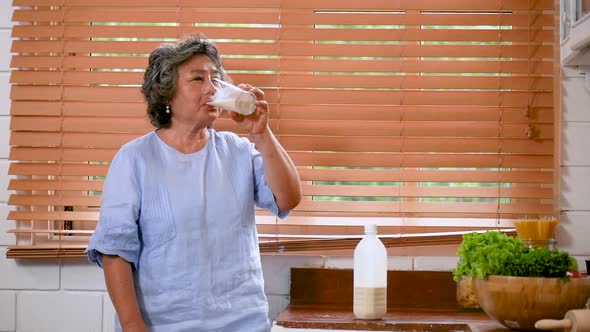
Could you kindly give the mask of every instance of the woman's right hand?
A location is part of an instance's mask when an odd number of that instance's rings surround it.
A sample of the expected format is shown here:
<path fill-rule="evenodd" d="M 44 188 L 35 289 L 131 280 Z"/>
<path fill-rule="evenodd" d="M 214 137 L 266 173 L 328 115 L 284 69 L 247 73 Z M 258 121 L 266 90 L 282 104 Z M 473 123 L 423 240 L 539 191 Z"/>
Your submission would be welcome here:
<path fill-rule="evenodd" d="M 268 129 L 269 105 L 265 98 L 264 92 L 260 89 L 247 84 L 242 83 L 237 86 L 242 90 L 250 92 L 256 96 L 256 108 L 254 112 L 247 116 L 234 112 L 229 112 L 230 116 L 241 128 L 245 130 L 251 135 L 264 134 Z"/>

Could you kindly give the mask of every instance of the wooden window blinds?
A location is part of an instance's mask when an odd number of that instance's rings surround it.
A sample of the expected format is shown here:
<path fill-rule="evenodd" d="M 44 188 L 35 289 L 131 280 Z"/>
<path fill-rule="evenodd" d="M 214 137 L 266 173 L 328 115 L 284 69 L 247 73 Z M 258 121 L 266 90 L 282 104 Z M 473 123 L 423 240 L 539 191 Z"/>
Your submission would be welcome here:
<path fill-rule="evenodd" d="M 315 240 L 362 234 L 362 223 L 377 223 L 380 234 L 402 234 L 512 227 L 511 220 L 521 216 L 554 214 L 554 146 L 555 4 L 553 0 L 524 1 L 520 0 L 400 0 L 394 1 L 302 0 L 14 0 L 11 86 L 10 191 L 9 204 L 15 206 L 6 219 L 15 221 L 17 244 L 8 248 L 8 257 L 81 256 L 98 218 L 101 188 L 111 160 L 121 145 L 151 130 L 139 88 L 149 52 L 159 45 L 199 31 L 217 44 L 223 56 L 224 66 L 235 82 L 247 82 L 263 88 L 271 105 L 270 127 L 298 166 L 305 198 L 286 220 L 279 221 L 262 210 L 257 217 L 262 251 L 307 250 Z M 219 130 L 238 130 L 227 117 L 215 122 Z M 443 236 L 422 238 L 438 244 L 458 240 Z M 355 241 L 344 238 L 336 247 L 350 247 Z M 406 236 L 406 243 L 428 243 L 418 240 Z"/>

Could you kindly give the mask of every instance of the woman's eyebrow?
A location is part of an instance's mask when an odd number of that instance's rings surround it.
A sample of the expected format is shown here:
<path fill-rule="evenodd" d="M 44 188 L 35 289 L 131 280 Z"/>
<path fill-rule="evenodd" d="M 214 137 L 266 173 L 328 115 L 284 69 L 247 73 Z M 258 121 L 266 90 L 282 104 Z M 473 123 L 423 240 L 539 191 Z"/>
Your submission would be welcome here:
<path fill-rule="evenodd" d="M 193 69 L 189 72 L 192 73 L 201 74 L 205 74 L 209 73 L 209 71 L 200 69 Z M 214 69 L 216 70 L 211 70 L 211 73 L 214 75 L 219 75 L 219 70 Z"/>

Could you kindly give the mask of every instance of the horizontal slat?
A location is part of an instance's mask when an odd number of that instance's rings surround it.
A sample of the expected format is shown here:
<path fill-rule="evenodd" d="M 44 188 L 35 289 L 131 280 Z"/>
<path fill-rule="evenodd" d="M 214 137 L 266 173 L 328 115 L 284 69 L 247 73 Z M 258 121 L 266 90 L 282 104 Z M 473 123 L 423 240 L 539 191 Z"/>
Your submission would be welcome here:
<path fill-rule="evenodd" d="M 180 0 L 175 3 L 171 3 L 165 0 L 142 0 L 141 7 L 164 7 L 173 8 L 179 6 L 221 7 L 258 8 L 275 8 L 279 6 L 280 2 L 276 0 L 234 0 L 230 1 L 226 0 Z M 59 5 L 82 7 L 101 7 L 105 6 L 114 7 L 122 7 L 130 9 L 135 9 L 137 4 L 125 1 L 111 0 L 64 0 L 41 0 L 37 1 L 33 0 L 18 0 L 12 5 L 17 6 L 61 6 Z"/>
<path fill-rule="evenodd" d="M 62 230 L 42 229 L 19 229 L 15 230 L 9 230 L 8 233 L 21 234 L 50 234 L 59 236 L 63 236 L 64 234 L 68 236 L 75 235 L 79 236 L 80 235 L 84 235 L 89 236 L 93 234 L 94 230 Z"/>
<path fill-rule="evenodd" d="M 271 118 L 309 120 L 341 120 L 384 121 L 467 121 L 489 122 L 528 123 L 532 120 L 527 114 L 531 114 L 535 123 L 553 123 L 553 107 L 521 107 L 473 106 L 469 105 L 459 106 L 444 106 L 380 105 L 326 105 L 316 104 L 296 105 L 271 103 Z M 145 118 L 146 106 L 143 102 L 122 103 L 108 102 L 34 101 L 13 101 L 11 111 L 13 115 L 39 116 L 58 116 L 62 114 L 66 116 L 118 117 L 138 117 Z"/>
<path fill-rule="evenodd" d="M 317 169 L 299 168 L 298 171 L 303 181 L 319 180 L 326 181 L 384 181 L 423 182 L 479 182 L 502 183 L 552 183 L 554 174 L 550 171 L 461 171 L 445 170 L 441 171 L 393 170 L 357 170 Z M 109 165 L 77 164 L 65 164 L 61 165 L 33 163 L 12 163 L 9 168 L 9 175 L 34 175 L 105 176 Z"/>
<path fill-rule="evenodd" d="M 364 44 L 333 44 L 289 43 L 281 43 L 280 54 L 284 56 L 304 56 L 349 57 L 445 57 L 468 58 L 491 57 L 496 58 L 500 57 L 507 58 L 547 58 L 552 56 L 552 46 L 504 45 L 386 45 Z M 240 45 L 231 45 L 218 43 L 223 51 L 227 54 L 240 53 Z M 252 43 L 251 47 L 260 47 Z"/>
<path fill-rule="evenodd" d="M 509 227 L 514 228 L 513 221 L 506 219 L 455 219 L 433 218 L 426 219 L 410 218 L 372 217 L 363 218 L 317 217 L 313 218 L 303 217 L 293 217 L 283 220 L 279 223 L 273 222 L 274 218 L 270 218 L 258 216 L 257 223 L 259 238 L 294 238 L 298 237 L 319 238 L 326 235 L 335 238 L 346 236 L 361 238 L 364 233 L 362 223 L 369 223 L 377 225 L 380 237 L 384 238 L 395 236 L 399 237 L 400 233 L 419 236 L 426 231 L 430 233 L 437 233 L 460 232 L 479 230 L 486 230 L 491 228 L 500 229 Z M 37 233 L 41 234 L 54 233 L 70 233 L 75 230 L 39 229 L 28 229 L 8 230 L 12 233 Z M 76 230 L 82 234 L 86 234 L 89 230 Z"/>
<path fill-rule="evenodd" d="M 127 134 L 125 133 L 48 133 L 22 132 L 13 132 L 11 135 L 10 144 L 17 146 L 42 147 L 53 147 L 57 146 L 78 148 L 79 147 L 108 148 L 118 148 L 124 144 L 144 134 L 142 133 Z"/>
<path fill-rule="evenodd" d="M 40 175 L 63 176 L 106 176 L 109 166 L 110 165 L 83 164 L 85 163 L 73 164 L 64 164 L 66 163 L 58 164 L 54 163 L 50 164 L 46 163 L 10 163 L 8 175 Z"/>
<path fill-rule="evenodd" d="M 54 258 L 58 257 L 63 258 L 87 258 L 85 251 L 87 245 L 77 245 L 76 248 L 68 248 L 60 247 L 56 242 L 56 247 L 32 246 L 27 247 L 23 246 L 9 246 L 6 255 L 7 258 L 20 259 L 39 259 Z"/>
<path fill-rule="evenodd" d="M 481 42 L 492 41 L 530 42 L 534 33 L 534 38 L 535 42 L 542 41 L 550 41 L 552 38 L 553 31 L 536 28 L 514 30 L 496 29 L 458 29 L 439 27 L 439 29 L 430 29 L 426 28 L 420 29 L 374 29 L 376 28 L 366 29 L 324 28 L 320 29 L 313 27 L 309 28 L 285 28 L 281 29 L 281 40 L 306 41 L 323 41 L 327 40 L 350 41 L 409 41 L 415 42 L 424 41 L 467 41 L 472 42 L 477 41 Z"/>
<path fill-rule="evenodd" d="M 315 241 L 306 240 L 302 241 L 284 240 L 260 241 L 260 251 L 263 253 L 306 251 L 313 250 L 333 250 L 352 249 L 358 244 L 359 238 L 341 238 L 339 239 L 330 239 Z M 35 259 L 53 257 L 81 258 L 86 257 L 85 246 L 81 245 L 69 245 L 57 243 L 53 246 L 9 246 L 7 252 L 7 258 L 14 258 Z M 449 244 L 459 244 L 462 240 L 462 234 L 442 234 L 438 235 L 428 234 L 421 235 L 417 234 L 412 236 L 403 236 L 386 238 L 382 237 L 382 241 L 388 247 L 400 247 Z M 512 237 L 516 234 L 512 229 L 505 232 Z"/>
<path fill-rule="evenodd" d="M 265 241 L 260 241 L 260 252 L 280 252 L 315 251 L 344 250 L 353 250 L 357 246 L 360 239 L 354 237 L 352 238 L 320 239 L 316 240 L 303 239 L 299 240 L 285 239 L 278 240 L 272 239 Z M 406 234 L 402 234 L 394 237 L 386 237 L 380 236 L 380 239 L 386 248 L 396 247 L 429 246 L 459 244 L 462 242 L 464 233 L 442 233 L 438 234 L 428 233 L 410 235 Z M 506 235 L 515 236 L 514 230 L 507 230 Z"/>
<path fill-rule="evenodd" d="M 369 121 L 333 121 L 280 120 L 280 135 L 348 136 L 355 131 L 365 136 L 394 137 L 403 137 L 407 138 L 418 137 L 463 137 L 467 139 L 475 137 L 498 137 L 501 129 L 502 138 L 526 138 L 528 124 L 505 124 L 473 122 L 413 122 L 409 121 L 399 122 L 393 122 L 383 121 L 379 122 Z M 549 125 L 535 125 L 540 132 L 538 139 L 553 139 L 553 127 Z M 310 136 L 308 140 L 314 140 Z"/>
<path fill-rule="evenodd" d="M 498 29 L 440 29 L 378 29 L 314 28 L 281 28 L 277 27 L 247 28 L 222 27 L 216 28 L 200 27 L 199 31 L 211 39 L 276 40 L 280 38 L 282 42 L 295 41 L 381 41 L 385 42 L 392 41 L 451 41 L 488 42 L 493 41 L 516 42 L 530 42 L 534 37 L 534 42 L 547 42 L 552 40 L 553 31 L 533 28 L 514 30 Z M 13 38 L 48 38 L 52 37 L 67 38 L 177 38 L 194 32 L 194 27 L 172 26 L 104 26 L 88 25 L 76 26 L 72 25 L 64 26 L 17 26 L 13 27 L 12 34 Z"/>
<path fill-rule="evenodd" d="M 85 25 L 83 26 L 15 26 L 12 32 L 12 36 L 16 38 L 48 38 L 52 37 L 69 38 L 137 38 L 141 39 L 154 38 L 176 38 L 196 32 L 193 26 L 186 27 L 180 26 L 107 26 Z M 279 28 L 249 28 L 245 29 L 225 28 L 212 28 L 202 27 L 198 30 L 209 38 L 242 39 L 275 40 L 279 37 Z"/>
<path fill-rule="evenodd" d="M 490 187 L 484 188 L 463 187 L 459 185 L 452 187 L 406 187 L 384 186 L 349 186 L 335 185 L 331 186 L 303 185 L 303 194 L 307 196 L 372 197 L 420 198 L 425 197 L 460 198 L 508 198 L 531 199 L 552 199 L 552 189 L 534 188 L 494 188 Z M 30 206 L 67 206 L 98 207 L 100 203 L 100 196 L 61 195 L 57 193 L 52 195 L 31 195 L 21 194 L 11 195 L 7 205 Z"/>
<path fill-rule="evenodd" d="M 484 214 L 518 214 L 523 215 L 540 214 L 544 214 L 548 215 L 553 213 L 551 204 L 524 204 L 526 203 L 514 204 L 480 203 L 435 203 L 413 202 L 381 202 L 359 201 L 306 201 L 301 202 L 297 208 L 297 212 L 344 212 L 353 213 L 357 212 L 372 215 L 398 215 L 418 213 L 445 214 L 461 213 Z"/>
<path fill-rule="evenodd" d="M 443 216 L 455 213 L 488 216 L 492 216 L 496 214 L 505 215 L 535 215 L 544 214 L 548 215 L 553 212 L 551 204 L 542 204 L 524 203 L 514 204 L 482 203 L 473 202 L 469 203 L 463 203 L 403 202 L 403 205 L 398 202 L 344 201 L 313 201 L 303 200 L 297 208 L 297 215 L 318 212 L 319 214 L 344 212 L 354 214 L 369 216 L 395 216 L 417 214 L 429 215 L 428 214 Z M 7 218 L 9 220 L 21 221 L 40 220 L 69 220 L 92 221 L 98 220 L 98 212 L 65 212 L 43 211 L 10 211 Z"/>
<path fill-rule="evenodd" d="M 18 117 L 14 116 L 9 128 L 13 131 L 66 132 L 94 132 L 139 133 L 146 133 L 152 130 L 153 126 L 148 122 L 147 117 L 135 118 L 84 117 Z"/>
<path fill-rule="evenodd" d="M 506 183 L 530 183 L 547 184 L 553 181 L 553 171 L 502 171 L 480 170 L 476 171 L 472 170 L 411 170 L 363 170 L 341 169 L 319 169 L 299 168 L 298 171 L 302 181 L 335 181 L 376 182 L 394 182 L 398 181 L 405 182 L 441 182 Z"/>
<path fill-rule="evenodd" d="M 146 104 L 142 101 L 128 103 L 122 102 L 112 102 L 58 101 L 13 101 L 11 109 L 12 115 L 37 115 L 60 116 L 58 115 L 85 116 L 128 117 L 145 117 L 146 113 Z"/>
<path fill-rule="evenodd" d="M 129 10 L 104 8 L 100 10 L 89 8 L 88 9 L 71 7 L 64 7 L 63 10 L 46 10 L 14 9 L 12 20 L 16 22 L 30 21 L 31 22 L 44 22 L 59 21 L 71 22 L 82 21 L 80 22 L 120 21 L 129 20 L 130 16 Z M 138 8 L 134 11 L 134 22 L 176 22 L 177 18 L 177 10 L 173 8 L 167 10 L 163 9 L 157 11 L 151 10 L 143 10 L 143 8 Z"/>
<path fill-rule="evenodd" d="M 16 100 L 70 100 L 77 101 L 84 100 L 107 101 L 110 99 L 111 101 L 130 102 L 142 101 L 143 100 L 138 87 L 114 87 L 100 86 L 89 87 L 77 86 L 73 87 L 69 86 L 23 86 L 13 85 L 11 88 L 11 99 Z"/>
<path fill-rule="evenodd" d="M 11 195 L 8 201 L 7 205 L 34 206 L 67 206 L 100 207 L 101 196 L 89 196 L 73 195 L 69 194 L 65 195 L 60 195 L 58 193 L 51 195 L 37 195 L 15 194 Z"/>
<path fill-rule="evenodd" d="M 80 70 L 91 69 L 139 69 L 144 70 L 148 63 L 147 56 L 70 56 L 57 55 L 53 56 L 20 55 L 14 55 L 11 60 L 11 68 L 38 68 L 42 69 L 53 68 L 58 68 Z"/>
<path fill-rule="evenodd" d="M 383 75 L 338 75 L 282 74 L 280 80 L 280 88 L 348 88 L 385 89 L 389 88 L 404 89 L 477 89 L 500 90 L 504 89 L 517 90 L 551 90 L 553 86 L 552 78 L 534 77 L 492 77 L 470 76 L 406 76 L 392 75 L 386 72 L 390 70 L 398 70 L 391 67 L 381 69 Z M 19 70 L 12 72 L 10 82 L 21 84 L 48 84 L 80 85 L 93 84 L 126 85 L 140 85 L 143 79 L 143 73 L 123 72 L 85 72 L 31 71 Z M 233 75 L 234 82 L 248 82 L 252 85 L 263 87 L 277 87 L 279 83 L 278 75 Z"/>
<path fill-rule="evenodd" d="M 51 147 L 43 148 L 21 147 L 12 147 L 10 151 L 9 158 L 11 160 L 26 161 L 51 161 L 74 162 L 110 162 L 115 155 L 118 149 L 114 148 L 110 149 L 88 148 L 61 148 Z"/>
<path fill-rule="evenodd" d="M 299 105 L 281 104 L 276 116 L 282 119 L 320 120 L 379 121 L 461 121 L 528 123 L 532 119 L 537 123 L 553 123 L 553 108 L 547 107 L 509 107 L 460 105 L 450 106 L 430 105 L 426 106 L 412 105 L 331 105 L 311 104 Z M 271 110 L 275 110 L 274 104 L 271 104 Z"/>
<path fill-rule="evenodd" d="M 492 0 L 484 0 L 475 2 L 467 0 L 444 1 L 430 0 L 414 0 L 388 1 L 370 0 L 361 2 L 350 0 L 317 0 L 310 3 L 293 0 L 286 0 L 281 3 L 283 8 L 300 9 L 321 9 L 328 10 L 336 8 L 340 9 L 357 10 L 390 10 L 394 11 L 403 10 L 483 10 L 508 10 L 517 9 L 521 10 L 526 9 L 552 9 L 554 3 L 550 0 L 543 0 L 532 2 L 513 0 L 496 1 Z M 195 3 L 199 0 L 184 0 L 188 3 Z"/>
<path fill-rule="evenodd" d="M 218 23 L 267 24 L 271 23 L 287 25 L 312 25 L 316 24 L 331 25 L 339 24 L 358 25 L 407 25 L 411 26 L 430 25 L 475 26 L 483 25 L 492 26 L 504 25 L 516 27 L 523 26 L 553 26 L 553 15 L 537 12 L 518 11 L 511 13 L 475 12 L 439 12 L 433 11 L 422 13 L 406 13 L 400 16 L 400 13 L 372 12 L 342 13 L 294 11 L 284 10 L 280 12 L 280 19 L 276 12 L 259 12 L 255 15 L 236 15 L 236 12 L 243 13 L 243 11 L 218 11 L 212 8 L 206 10 L 187 7 L 180 10 L 173 8 L 162 8 L 157 11 L 139 8 L 135 9 L 132 16 L 128 9 L 104 8 L 97 10 L 90 8 L 68 7 L 63 10 L 14 10 L 13 21 L 28 21 L 43 22 L 56 21 L 75 22 L 144 22 L 191 23 L 195 22 L 206 23 Z"/>
<path fill-rule="evenodd" d="M 30 52 L 43 53 L 80 53 L 87 55 L 91 53 L 136 54 L 148 55 L 154 49 L 160 46 L 163 41 L 62 41 L 42 41 L 14 40 L 12 44 L 12 52 L 17 53 L 26 53 Z M 271 54 L 276 54 L 279 49 L 278 45 L 269 43 L 226 43 L 218 42 L 217 45 L 221 52 L 226 55 L 233 54 L 246 54 L 250 55 Z M 525 51 L 521 47 L 520 51 Z"/>
<path fill-rule="evenodd" d="M 66 180 L 62 179 L 58 180 L 28 179 L 11 179 L 8 186 L 8 190 L 25 191 L 101 191 L 104 183 L 102 180 Z"/>
<path fill-rule="evenodd" d="M 279 224 L 257 223 L 258 232 L 261 239 L 278 238 L 320 238 L 327 235 L 334 238 L 353 237 L 360 239 L 364 233 L 363 226 L 358 224 L 359 220 L 378 225 L 379 237 L 384 238 L 399 237 L 400 233 L 418 237 L 426 230 L 431 233 L 467 232 L 494 228 L 499 230 L 506 226 L 503 221 L 499 222 L 488 219 L 469 219 L 469 224 L 465 223 L 461 226 L 459 222 L 452 226 L 441 226 L 436 224 L 451 224 L 445 219 L 428 219 L 433 222 L 414 222 L 418 219 L 405 218 L 403 225 L 395 225 L 400 218 L 360 218 L 355 220 L 353 225 L 326 222 L 322 221 L 335 218 L 306 218 L 294 217 L 284 221 Z M 85 235 L 94 231 L 88 230 L 26 229 L 8 230 L 9 233 L 36 234 L 76 234 Z M 66 248 L 72 245 L 62 243 Z M 351 220 L 353 218 L 344 218 Z"/>
<path fill-rule="evenodd" d="M 244 70 L 275 71 L 346 72 L 382 72 L 386 67 L 398 72 L 414 73 L 505 73 L 538 75 L 543 74 L 552 74 L 552 63 L 544 59 L 532 59 L 496 62 L 498 61 L 484 61 L 440 59 L 436 61 L 405 60 L 386 59 L 357 61 L 353 60 L 338 60 L 334 59 L 326 60 L 309 58 L 299 59 L 278 59 L 274 58 L 262 59 L 238 58 L 225 58 L 224 63 L 224 68 L 229 71 L 237 69 Z M 147 57 L 139 56 L 62 56 L 58 55 L 54 56 L 16 55 L 12 57 L 11 68 L 36 68 L 41 70 L 49 68 L 62 68 L 66 70 L 105 69 L 133 69 L 144 70 L 147 65 Z M 239 77 L 235 73 L 232 77 Z"/>
<path fill-rule="evenodd" d="M 493 153 L 516 154 L 543 154 L 547 155 L 552 153 L 553 144 L 551 140 L 513 139 L 507 138 L 498 139 L 494 138 L 476 138 L 468 139 L 455 137 L 442 139 L 438 138 L 431 138 L 365 137 L 316 137 L 312 140 L 304 136 L 282 135 L 278 138 L 285 149 L 292 151 L 319 151 L 342 152 L 402 152 L 406 153 L 419 152 Z M 9 143 L 14 146 L 37 147 L 55 147 L 53 146 L 76 148 L 86 147 L 109 148 L 115 148 L 143 134 L 105 133 L 53 133 L 13 132 Z"/>
<path fill-rule="evenodd" d="M 430 153 L 426 154 L 369 154 L 337 153 L 290 152 L 291 157 L 300 165 L 313 165 L 338 166 L 347 165 L 361 167 L 466 167 L 492 168 L 500 166 L 508 168 L 542 168 L 549 169 L 553 167 L 553 156 L 515 155 L 503 155 L 500 161 L 499 155 L 467 154 L 455 155 Z M 9 156 L 10 160 L 33 161 L 44 161 L 85 162 L 89 161 L 102 162 L 110 162 L 116 153 L 118 149 L 72 148 L 40 148 L 12 147 Z"/>
<path fill-rule="evenodd" d="M 279 23 L 279 12 L 267 10 L 263 12 L 257 10 L 256 15 L 243 15 L 244 9 L 232 10 L 233 9 L 220 10 L 213 8 L 208 9 L 185 7 L 181 10 L 173 7 L 163 7 L 156 10 L 150 9 L 144 9 L 144 7 L 136 7 L 131 10 L 128 8 L 101 7 L 99 11 L 95 8 L 73 7 L 66 7 L 63 11 L 59 10 L 14 10 L 13 21 L 27 21 L 44 22 L 55 21 L 76 22 L 129 22 L 160 23 L 192 23 L 196 22 L 205 23 L 217 23 L 222 22 L 226 23 L 259 24 Z M 546 21 L 544 18 L 539 24 Z"/>
<path fill-rule="evenodd" d="M 526 107 L 530 104 L 535 107 L 553 107 L 553 92 L 532 92 L 504 91 L 500 93 L 496 91 L 401 91 L 391 90 L 337 90 L 297 89 L 284 89 L 278 94 L 274 91 L 269 91 L 266 95 L 268 101 L 295 104 L 305 99 L 309 104 L 367 104 L 420 105 L 439 105 L 480 106 L 514 106 Z M 137 87 L 115 87 L 51 86 L 24 86 L 12 85 L 10 99 L 15 100 L 41 101 L 46 100 L 62 100 L 79 101 L 83 100 L 103 102 L 111 101 L 120 102 L 136 102 L 144 100 Z"/>
<path fill-rule="evenodd" d="M 504 155 L 500 157 L 492 154 L 488 155 L 480 154 L 438 154 L 434 153 L 420 154 L 398 154 L 394 153 L 388 154 L 384 153 L 380 154 L 375 153 L 367 154 L 345 153 L 315 152 L 300 152 L 294 151 L 289 153 L 296 164 L 302 166 L 306 165 L 311 166 L 317 165 L 324 166 L 373 167 L 453 167 L 496 168 L 499 166 L 510 168 L 538 168 L 551 169 L 553 166 L 553 157 L 550 155 L 545 156 L 535 155 Z"/>
<path fill-rule="evenodd" d="M 316 137 L 312 140 L 303 136 L 284 136 L 279 137 L 280 143 L 289 151 L 318 151 L 341 152 L 400 152 L 408 153 L 412 152 L 481 153 L 534 154 L 552 154 L 553 144 L 552 140 L 505 139 L 500 140 L 489 138 L 475 138 L 471 139 L 459 138 L 434 139 L 430 138 L 399 138 L 377 137 Z"/>
<path fill-rule="evenodd" d="M 280 101 L 294 104 L 298 101 L 304 100 L 312 104 L 368 104 L 423 105 L 427 104 L 432 105 L 507 106 L 519 106 L 526 107 L 532 100 L 535 107 L 553 107 L 553 94 L 549 92 L 514 92 L 508 91 L 500 93 L 496 92 L 464 91 L 364 91 L 349 90 L 345 92 L 330 90 L 313 90 L 309 89 L 293 90 L 287 89 L 281 92 Z"/>
<path fill-rule="evenodd" d="M 401 234 L 420 237 L 426 231 L 433 233 L 465 232 L 483 230 L 491 228 L 500 229 L 508 227 L 514 227 L 512 223 L 494 219 L 463 219 L 452 222 L 448 219 L 424 219 L 406 218 L 402 219 L 396 218 L 329 218 L 318 218 L 292 217 L 277 223 L 267 223 L 257 220 L 257 227 L 260 238 L 294 238 L 298 237 L 319 238 L 327 235 L 334 238 L 351 237 L 361 238 L 364 233 L 363 226 L 358 221 L 376 224 L 380 238 L 397 237 Z M 17 229 L 7 231 L 11 233 L 34 234 L 76 234 L 85 235 L 94 231 L 88 230 L 74 230 L 40 229 Z M 348 220 L 345 222 L 331 222 L 335 220 Z M 70 247 L 71 244 L 62 243 L 63 246 Z"/>
<path fill-rule="evenodd" d="M 553 26 L 553 15 L 537 12 L 530 13 L 521 11 L 509 13 L 491 12 L 474 12 L 464 11 L 456 12 L 427 10 L 422 13 L 410 12 L 380 12 L 376 13 L 369 11 L 352 13 L 336 12 L 282 11 L 281 16 L 281 23 L 285 25 L 339 25 L 343 24 L 350 25 L 391 25 L 414 26 L 432 25 L 443 26 L 494 26 L 505 25 L 515 27 L 523 26 L 527 28 L 531 22 L 533 26 Z"/>
<path fill-rule="evenodd" d="M 465 89 L 469 90 L 476 89 L 503 90 L 503 89 L 532 91 L 537 90 L 548 90 L 552 89 L 552 78 L 530 77 L 492 77 L 470 76 L 390 76 L 384 73 L 381 75 L 319 75 L 311 75 L 307 74 L 291 75 L 281 75 L 281 87 L 288 88 L 355 88 L 382 89 L 386 88 L 407 89 Z M 390 67 L 384 67 L 382 71 L 397 70 L 396 68 Z"/>
<path fill-rule="evenodd" d="M 54 220 L 61 221 L 65 220 L 82 221 L 94 221 L 98 220 L 99 212 L 75 212 L 53 211 L 9 211 L 7 218 L 8 220 L 12 220 L 20 222 L 25 221 L 37 220 L 41 221 L 46 220 Z"/>
<path fill-rule="evenodd" d="M 293 210 L 290 215 L 295 218 L 309 218 L 313 219 L 322 218 L 352 218 L 356 219 L 360 222 L 367 219 L 380 218 L 399 219 L 404 220 L 411 218 L 424 220 L 433 219 L 448 220 L 452 219 L 473 220 L 488 220 L 492 219 L 513 220 L 520 218 L 524 215 L 539 215 L 537 211 L 531 211 L 524 213 L 498 213 L 500 212 L 489 213 L 479 212 L 475 213 L 454 211 L 450 213 L 446 212 L 421 212 L 381 213 L 373 211 L 368 212 L 356 211 L 312 211 L 301 212 L 298 210 Z M 474 226 L 474 229 L 497 229 L 497 225 L 482 227 Z M 472 225 L 478 225 L 475 221 Z"/>
<path fill-rule="evenodd" d="M 377 186 L 333 185 L 303 185 L 303 195 L 308 196 L 325 196 L 348 197 L 389 197 L 412 198 L 434 197 L 439 198 L 509 198 L 536 199 L 551 199 L 553 194 L 552 189 L 536 188 L 530 188 L 478 187 L 462 186 L 457 184 L 452 187 L 431 187 L 433 186 L 421 187 L 388 186 L 382 185 Z"/>
<path fill-rule="evenodd" d="M 429 60 L 414 60 L 410 59 L 406 60 L 387 59 L 377 60 L 341 60 L 333 59 L 325 60 L 323 59 L 281 59 L 279 68 L 272 70 L 297 71 L 332 72 L 382 72 L 386 68 L 393 72 L 418 73 L 491 73 L 540 74 L 552 74 L 551 62 L 539 59 L 538 61 L 533 60 L 521 61 L 516 60 L 500 62 L 494 61 L 482 61 L 468 60 L 458 61 L 454 59 L 439 59 L 435 61 Z M 236 59 L 228 59 L 224 62 L 228 68 L 241 68 L 246 66 L 246 69 L 259 69 L 255 62 L 249 63 L 242 63 L 246 60 Z M 267 62 L 272 63 L 269 59 Z"/>
<path fill-rule="evenodd" d="M 501 134 L 503 138 L 527 138 L 527 131 L 529 124 L 514 124 L 506 123 L 501 125 L 497 123 L 467 122 L 416 122 L 406 121 L 402 122 L 376 121 L 333 121 L 291 120 L 280 120 L 280 127 L 277 120 L 271 120 L 270 125 L 274 132 L 280 135 L 301 135 L 350 136 L 351 132 L 357 131 L 365 136 L 394 137 L 462 137 L 466 138 L 481 137 L 497 137 Z M 70 132 L 115 132 L 144 133 L 150 131 L 152 128 L 145 118 L 135 118 L 121 119 L 104 117 L 100 118 L 88 117 L 13 117 L 10 126 L 11 131 L 25 131 Z M 553 139 L 553 126 L 549 125 L 538 124 L 534 126 L 539 132 L 538 139 Z M 231 120 L 217 122 L 215 127 L 221 130 L 230 130 L 235 126 Z M 310 136 L 308 140 L 314 140 Z"/>
<path fill-rule="evenodd" d="M 305 239 L 271 239 L 267 241 L 260 241 L 260 252 L 290 252 L 311 251 L 328 252 L 332 250 L 354 250 L 358 244 L 359 239 L 319 239 L 315 240 Z M 462 243 L 460 237 L 455 238 L 433 237 L 430 242 L 425 239 L 422 241 L 400 241 L 400 239 L 386 239 L 382 241 L 386 248 L 412 246 L 450 245 Z"/>
<path fill-rule="evenodd" d="M 16 70 L 18 71 L 12 71 L 10 81 L 11 83 L 24 84 L 41 84 L 45 85 L 52 84 L 80 85 L 93 84 L 126 85 L 140 85 L 143 79 L 143 73 L 137 72 L 120 72 L 80 71 L 64 72 L 60 71 Z"/>
<path fill-rule="evenodd" d="M 364 57 L 446 57 L 469 58 L 487 57 L 498 58 L 550 58 L 553 54 L 552 46 L 538 45 L 533 46 L 527 45 L 385 45 L 363 44 L 315 44 L 295 42 L 285 42 L 280 44 L 270 43 L 248 43 L 236 42 L 232 43 L 220 41 L 216 43 L 221 53 L 227 55 L 267 55 L 300 56 Z M 80 53 L 84 54 L 95 53 L 132 54 L 148 54 L 155 48 L 159 46 L 162 42 L 142 41 L 48 41 L 14 40 L 11 49 L 12 53 Z"/>

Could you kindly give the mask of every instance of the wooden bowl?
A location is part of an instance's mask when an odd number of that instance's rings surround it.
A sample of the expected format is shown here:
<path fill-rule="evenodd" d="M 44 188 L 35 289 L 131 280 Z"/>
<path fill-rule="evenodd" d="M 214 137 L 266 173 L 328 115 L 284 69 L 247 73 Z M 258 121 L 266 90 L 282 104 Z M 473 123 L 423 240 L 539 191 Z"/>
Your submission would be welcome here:
<path fill-rule="evenodd" d="M 577 309 L 582 309 L 590 296 L 590 277 L 573 278 L 566 282 L 556 278 L 511 277 L 507 276 L 489 276 L 488 279 L 475 279 L 475 288 L 479 303 L 488 316 L 492 317 L 508 328 L 519 330 L 534 330 L 534 323 L 541 319 L 562 319 L 568 310 Z"/>

